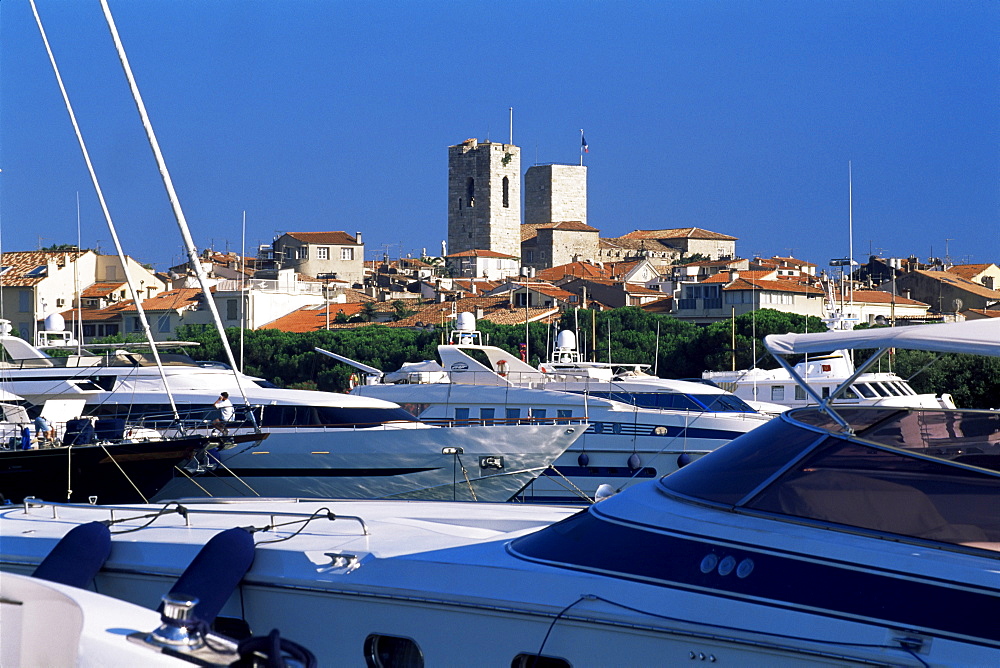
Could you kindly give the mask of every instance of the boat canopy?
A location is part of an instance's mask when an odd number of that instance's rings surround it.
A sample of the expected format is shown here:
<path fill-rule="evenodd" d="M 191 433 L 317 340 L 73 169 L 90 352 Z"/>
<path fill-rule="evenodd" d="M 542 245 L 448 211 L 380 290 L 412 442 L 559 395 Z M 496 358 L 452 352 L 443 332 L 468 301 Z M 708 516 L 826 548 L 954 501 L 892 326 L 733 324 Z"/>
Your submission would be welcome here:
<path fill-rule="evenodd" d="M 769 335 L 764 340 L 765 347 L 774 355 L 783 355 L 825 352 L 842 349 L 881 349 L 894 348 L 924 350 L 943 353 L 960 353 L 1000 357 L 1000 318 L 973 321 L 928 325 L 877 328 L 864 330 L 834 331 L 820 333 Z"/>

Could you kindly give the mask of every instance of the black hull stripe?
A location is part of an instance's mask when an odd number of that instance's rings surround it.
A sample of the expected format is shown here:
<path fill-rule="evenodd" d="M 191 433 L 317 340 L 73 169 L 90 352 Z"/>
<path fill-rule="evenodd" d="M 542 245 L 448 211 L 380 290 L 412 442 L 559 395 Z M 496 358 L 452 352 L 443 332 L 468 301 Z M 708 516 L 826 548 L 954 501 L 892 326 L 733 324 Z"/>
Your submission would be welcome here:
<path fill-rule="evenodd" d="M 706 592 L 710 595 L 773 604 L 848 619 L 869 621 L 905 629 L 920 629 L 993 646 L 1000 646 L 1000 626 L 987 611 L 1000 609 L 1000 591 L 956 583 L 937 582 L 886 572 L 873 572 L 799 556 L 788 556 L 745 547 L 720 546 L 700 540 L 653 532 L 601 520 L 590 513 L 582 513 L 564 521 L 558 535 L 550 529 L 515 540 L 509 548 L 515 556 L 552 565 L 662 586 Z M 750 571 L 740 578 L 741 564 L 752 563 Z M 733 568 L 725 575 L 719 573 L 724 561 Z M 701 566 L 712 562 L 716 563 L 704 573 Z"/>

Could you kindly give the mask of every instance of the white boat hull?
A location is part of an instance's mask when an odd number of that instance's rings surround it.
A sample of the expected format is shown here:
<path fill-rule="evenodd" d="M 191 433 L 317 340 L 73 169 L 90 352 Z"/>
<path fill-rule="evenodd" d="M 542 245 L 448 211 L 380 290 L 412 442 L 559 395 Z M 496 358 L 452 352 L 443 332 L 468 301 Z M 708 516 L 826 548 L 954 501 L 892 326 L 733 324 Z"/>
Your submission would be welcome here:
<path fill-rule="evenodd" d="M 502 425 L 447 429 L 378 427 L 365 429 L 275 428 L 261 446 L 237 447 L 217 453 L 221 464 L 210 472 L 191 479 L 177 476 L 155 498 L 159 500 L 206 496 L 237 496 L 337 498 L 397 498 L 443 500 L 505 501 L 513 497 L 573 443 L 587 427 L 584 423 L 569 425 Z"/>

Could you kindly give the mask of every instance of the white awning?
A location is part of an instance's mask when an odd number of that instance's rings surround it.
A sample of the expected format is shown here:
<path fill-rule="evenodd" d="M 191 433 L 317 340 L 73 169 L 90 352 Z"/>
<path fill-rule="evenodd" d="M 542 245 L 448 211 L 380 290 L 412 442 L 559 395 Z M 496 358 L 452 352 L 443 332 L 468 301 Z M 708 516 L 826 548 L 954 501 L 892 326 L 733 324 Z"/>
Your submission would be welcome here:
<path fill-rule="evenodd" d="M 1000 317 L 990 319 L 942 324 L 920 325 L 852 331 L 834 331 L 811 334 L 796 334 L 770 335 L 764 338 L 764 346 L 774 355 L 780 355 L 825 352 L 842 349 L 873 349 L 893 348 L 922 350 L 946 353 L 960 353 L 1000 357 Z"/>

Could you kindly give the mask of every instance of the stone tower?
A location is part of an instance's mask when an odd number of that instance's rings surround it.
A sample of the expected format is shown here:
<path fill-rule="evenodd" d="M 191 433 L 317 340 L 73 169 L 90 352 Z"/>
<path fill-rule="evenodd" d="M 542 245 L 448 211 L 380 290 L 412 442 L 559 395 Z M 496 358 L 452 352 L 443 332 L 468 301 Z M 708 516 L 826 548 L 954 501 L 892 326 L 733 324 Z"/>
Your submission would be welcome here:
<path fill-rule="evenodd" d="M 525 224 L 542 224 L 571 221 L 587 223 L 587 170 L 586 166 L 553 164 L 530 166 L 525 175 Z"/>
<path fill-rule="evenodd" d="M 449 148 L 448 215 L 448 249 L 452 254 L 469 250 L 490 250 L 520 258 L 520 148 L 514 145 L 486 142 L 481 144 L 474 138 Z"/>

